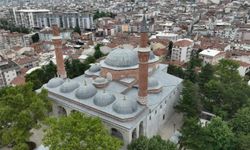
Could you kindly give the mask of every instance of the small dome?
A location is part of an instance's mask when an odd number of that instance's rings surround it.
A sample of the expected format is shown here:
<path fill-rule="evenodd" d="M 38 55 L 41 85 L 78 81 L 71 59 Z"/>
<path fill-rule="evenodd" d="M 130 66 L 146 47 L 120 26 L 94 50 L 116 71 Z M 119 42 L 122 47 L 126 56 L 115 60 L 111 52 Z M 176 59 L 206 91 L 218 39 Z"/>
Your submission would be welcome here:
<path fill-rule="evenodd" d="M 135 112 L 136 112 L 137 108 L 138 105 L 136 101 L 133 101 L 129 99 L 124 96 L 124 98 L 123 99 L 119 99 L 113 106 L 113 110 L 117 113 L 122 114 L 131 114 Z"/>
<path fill-rule="evenodd" d="M 64 83 L 64 80 L 62 78 L 56 77 L 51 79 L 50 79 L 48 83 L 47 82 L 47 87 L 52 88 L 58 87 L 59 86 Z"/>
<path fill-rule="evenodd" d="M 66 83 L 65 81 L 61 87 L 60 86 L 60 91 L 63 93 L 68 93 L 73 91 L 80 86 L 79 85 L 77 82 L 73 81 L 72 81 L 68 79 L 67 81 L 66 79 Z"/>
<path fill-rule="evenodd" d="M 101 66 L 98 64 L 93 64 L 89 69 L 90 72 L 97 72 L 101 70 Z"/>
<path fill-rule="evenodd" d="M 94 100 L 94 104 L 98 106 L 103 107 L 109 105 L 114 102 L 116 98 L 115 97 L 113 94 L 108 93 L 104 91 L 105 92 L 99 92 L 95 95 Z"/>
<path fill-rule="evenodd" d="M 91 84 L 87 84 L 86 82 L 78 88 L 75 93 L 75 96 L 80 99 L 86 99 L 94 96 L 97 92 L 96 88 Z"/>
<path fill-rule="evenodd" d="M 158 80 L 152 77 L 149 77 L 148 80 L 148 88 L 158 87 L 159 85 L 159 84 Z"/>
<path fill-rule="evenodd" d="M 114 50 L 111 52 L 109 54 L 106 58 L 104 62 L 108 65 L 115 67 L 127 67 L 134 66 L 138 64 L 138 59 L 137 52 L 129 49 L 123 49 L 119 48 L 115 50 Z"/>
<path fill-rule="evenodd" d="M 106 79 L 102 77 L 98 77 L 93 81 L 97 83 L 102 83 L 106 82 L 107 79 Z"/>

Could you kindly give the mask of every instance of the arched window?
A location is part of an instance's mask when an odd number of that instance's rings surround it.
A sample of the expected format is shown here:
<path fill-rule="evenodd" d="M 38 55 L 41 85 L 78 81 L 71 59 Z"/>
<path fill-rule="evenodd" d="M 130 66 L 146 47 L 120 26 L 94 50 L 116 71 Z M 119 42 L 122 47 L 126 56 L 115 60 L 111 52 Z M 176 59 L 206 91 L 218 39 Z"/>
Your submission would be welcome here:
<path fill-rule="evenodd" d="M 66 116 L 67 114 L 65 108 L 61 106 L 58 106 L 58 116 Z"/>

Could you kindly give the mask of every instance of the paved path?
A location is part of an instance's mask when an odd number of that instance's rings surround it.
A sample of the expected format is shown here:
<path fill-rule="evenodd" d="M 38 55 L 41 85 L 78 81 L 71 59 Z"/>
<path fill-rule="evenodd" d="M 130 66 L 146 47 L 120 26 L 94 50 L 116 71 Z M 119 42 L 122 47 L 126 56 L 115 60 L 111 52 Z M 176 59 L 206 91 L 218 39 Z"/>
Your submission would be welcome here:
<path fill-rule="evenodd" d="M 167 140 L 173 135 L 175 130 L 179 130 L 181 127 L 183 123 L 183 119 L 182 121 L 183 115 L 179 113 L 174 113 L 170 119 L 169 120 L 163 127 L 159 132 L 159 135 L 163 138 L 161 139 Z"/>

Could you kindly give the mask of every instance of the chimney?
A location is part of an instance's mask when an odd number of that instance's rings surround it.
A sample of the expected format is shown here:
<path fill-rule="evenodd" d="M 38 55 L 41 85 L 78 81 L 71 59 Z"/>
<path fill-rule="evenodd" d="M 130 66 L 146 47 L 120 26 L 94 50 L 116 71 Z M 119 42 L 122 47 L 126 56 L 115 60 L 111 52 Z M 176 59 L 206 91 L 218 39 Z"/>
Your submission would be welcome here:
<path fill-rule="evenodd" d="M 52 37 L 53 44 L 55 48 L 56 61 L 57 65 L 57 73 L 58 77 L 63 78 L 63 79 L 67 78 L 67 75 L 65 70 L 63 57 L 62 48 L 62 41 L 60 35 L 60 31 L 57 25 L 55 24 L 53 24 L 52 27 L 53 39 Z"/>
<path fill-rule="evenodd" d="M 140 47 L 138 51 L 139 65 L 138 82 L 139 89 L 138 94 L 138 102 L 142 105 L 147 105 L 148 80 L 148 63 L 150 52 L 150 50 L 148 46 L 148 33 L 145 16 L 144 14 L 141 28 L 140 46 Z"/>

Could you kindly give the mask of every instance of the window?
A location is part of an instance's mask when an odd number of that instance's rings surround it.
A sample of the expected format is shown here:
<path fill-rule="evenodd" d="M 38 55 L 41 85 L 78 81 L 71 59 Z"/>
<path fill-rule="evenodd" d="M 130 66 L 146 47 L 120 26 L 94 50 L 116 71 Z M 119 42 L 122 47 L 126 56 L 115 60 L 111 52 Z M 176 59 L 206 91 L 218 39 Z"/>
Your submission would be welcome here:
<path fill-rule="evenodd" d="M 151 120 L 151 116 L 149 116 L 149 120 Z"/>
<path fill-rule="evenodd" d="M 157 110 L 155 110 L 155 114 L 157 114 Z"/>
<path fill-rule="evenodd" d="M 151 109 L 149 109 L 149 113 L 151 113 Z"/>
<path fill-rule="evenodd" d="M 162 105 L 160 105 L 160 110 L 162 107 Z"/>
<path fill-rule="evenodd" d="M 166 99 L 165 101 L 165 105 L 167 103 Z"/>
<path fill-rule="evenodd" d="M 165 120 L 165 113 L 163 116 L 163 120 Z"/>

